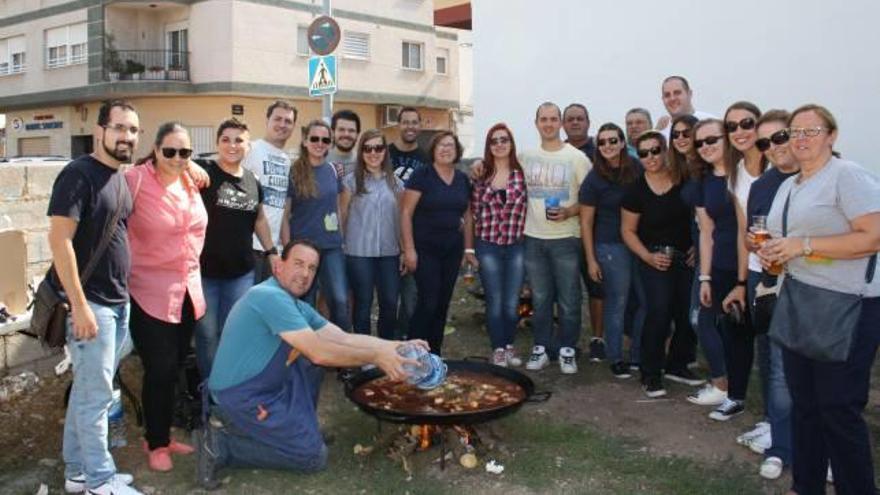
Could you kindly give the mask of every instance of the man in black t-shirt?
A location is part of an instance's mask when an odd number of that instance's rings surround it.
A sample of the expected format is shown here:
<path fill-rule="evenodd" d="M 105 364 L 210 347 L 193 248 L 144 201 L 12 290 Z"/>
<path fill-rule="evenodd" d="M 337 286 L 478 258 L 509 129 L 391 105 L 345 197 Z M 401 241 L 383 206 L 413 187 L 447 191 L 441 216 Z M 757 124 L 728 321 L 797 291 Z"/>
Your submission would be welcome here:
<path fill-rule="evenodd" d="M 403 181 L 407 181 L 414 169 L 428 165 L 430 161 L 426 153 L 419 148 L 417 140 L 421 129 L 421 119 L 419 111 L 412 107 L 404 107 L 398 114 L 399 121 L 398 126 L 399 136 L 388 148 L 389 156 L 395 175 Z M 400 302 L 398 314 L 398 324 L 399 338 L 405 337 L 408 333 L 409 321 L 415 309 L 417 294 L 415 280 L 412 274 L 406 274 L 401 278 L 400 293 Z"/>
<path fill-rule="evenodd" d="M 86 491 L 91 494 L 117 494 L 130 495 L 140 493 L 129 486 L 132 481 L 131 475 L 118 473 L 107 445 L 108 411 L 113 399 L 113 377 L 120 358 L 128 346 L 128 282 L 130 263 L 126 223 L 132 208 L 132 199 L 120 168 L 123 163 L 130 163 L 141 132 L 137 113 L 129 102 L 114 100 L 100 106 L 96 128 L 96 151 L 70 162 L 56 178 L 49 204 L 50 228 L 48 236 L 56 278 L 70 303 L 70 317 L 68 321 L 68 347 L 73 365 L 73 383 L 64 425 L 63 454 L 65 465 L 65 489 L 69 492 Z M 84 284 L 80 276 L 101 242 L 106 228 L 111 233 L 107 247 Z"/>

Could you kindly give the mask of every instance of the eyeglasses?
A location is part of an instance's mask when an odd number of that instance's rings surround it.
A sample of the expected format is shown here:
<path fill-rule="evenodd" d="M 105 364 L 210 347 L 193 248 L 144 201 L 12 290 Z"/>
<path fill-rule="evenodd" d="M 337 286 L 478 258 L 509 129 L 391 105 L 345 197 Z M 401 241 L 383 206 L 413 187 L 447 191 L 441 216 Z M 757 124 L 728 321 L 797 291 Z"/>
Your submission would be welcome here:
<path fill-rule="evenodd" d="M 754 128 L 756 123 L 755 118 L 744 118 L 738 122 L 734 121 L 729 121 L 725 122 L 725 130 L 729 133 L 736 132 L 738 128 L 745 130 L 750 130 Z"/>
<path fill-rule="evenodd" d="M 780 146 L 786 143 L 791 139 L 787 129 L 782 129 L 772 134 L 769 138 L 761 138 L 755 141 L 755 145 L 758 150 L 762 152 L 768 151 L 771 147 L 771 143 L 775 145 Z"/>
<path fill-rule="evenodd" d="M 163 156 L 167 159 L 171 159 L 178 155 L 182 159 L 188 159 L 191 157 L 193 150 L 188 148 L 180 148 L 162 147 L 161 150 Z"/>
<path fill-rule="evenodd" d="M 502 136 L 502 137 L 493 138 L 489 139 L 490 145 L 500 145 L 507 144 L 510 142 L 510 138 Z"/>
<path fill-rule="evenodd" d="M 129 127 L 122 124 L 116 124 L 114 125 L 101 125 L 105 129 L 112 130 L 118 133 L 122 134 L 127 132 L 132 134 L 137 135 L 143 134 L 144 130 L 138 127 L 134 126 Z"/>
<path fill-rule="evenodd" d="M 320 142 L 324 144 L 328 145 L 332 142 L 331 138 L 327 137 L 311 136 L 309 136 L 309 142 L 314 143 L 318 143 Z"/>
<path fill-rule="evenodd" d="M 366 144 L 361 147 L 363 153 L 383 153 L 386 149 L 386 145 L 384 144 L 370 145 Z"/>
<path fill-rule="evenodd" d="M 791 138 L 802 138 L 807 137 L 811 138 L 817 136 L 828 129 L 823 127 L 801 128 L 795 128 L 793 127 L 788 129 L 789 134 Z"/>
<path fill-rule="evenodd" d="M 649 149 L 639 149 L 636 154 L 641 158 L 646 158 L 650 155 L 657 156 L 662 153 L 662 149 L 659 145 Z"/>
<path fill-rule="evenodd" d="M 725 138 L 722 136 L 710 136 L 702 140 L 698 139 L 694 141 L 694 146 L 697 150 L 702 147 L 704 143 L 708 145 L 714 145 Z"/>
<path fill-rule="evenodd" d="M 691 136 L 691 129 L 686 129 L 684 130 L 675 130 L 671 131 L 671 139 L 688 138 Z"/>
<path fill-rule="evenodd" d="M 618 138 L 614 137 L 606 139 L 598 139 L 596 144 L 600 147 L 607 145 L 605 144 L 612 145 L 617 145 L 620 141 Z"/>

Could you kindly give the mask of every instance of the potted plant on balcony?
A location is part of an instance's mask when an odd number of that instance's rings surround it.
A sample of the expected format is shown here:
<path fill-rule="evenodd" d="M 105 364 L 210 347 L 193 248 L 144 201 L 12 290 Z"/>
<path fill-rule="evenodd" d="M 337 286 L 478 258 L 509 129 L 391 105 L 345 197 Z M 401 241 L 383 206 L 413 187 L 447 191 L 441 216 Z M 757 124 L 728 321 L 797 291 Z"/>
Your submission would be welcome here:
<path fill-rule="evenodd" d="M 156 80 L 164 80 L 166 77 L 165 69 L 161 66 L 152 66 L 145 72 L 144 77 L 145 79 Z"/>
<path fill-rule="evenodd" d="M 105 37 L 105 57 L 104 66 L 109 81 L 114 82 L 118 81 L 122 72 L 123 72 L 124 66 L 116 49 L 113 35 L 109 33 Z"/>
<path fill-rule="evenodd" d="M 183 66 L 179 65 L 170 65 L 168 72 L 168 80 L 175 80 L 184 81 L 188 80 L 188 72 Z"/>
<path fill-rule="evenodd" d="M 136 61 L 129 59 L 128 58 L 125 62 L 124 74 L 128 76 L 127 78 L 133 80 L 140 80 L 142 75 L 145 71 L 145 65 Z"/>

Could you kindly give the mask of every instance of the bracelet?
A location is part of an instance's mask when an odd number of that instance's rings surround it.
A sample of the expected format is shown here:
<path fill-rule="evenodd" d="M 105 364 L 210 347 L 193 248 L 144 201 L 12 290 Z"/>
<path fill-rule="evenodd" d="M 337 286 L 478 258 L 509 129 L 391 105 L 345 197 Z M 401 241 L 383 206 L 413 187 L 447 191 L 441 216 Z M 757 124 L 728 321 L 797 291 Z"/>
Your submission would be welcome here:
<path fill-rule="evenodd" d="M 464 248 L 464 253 L 467 254 L 475 254 L 475 249 L 469 248 L 465 249 Z"/>
<path fill-rule="evenodd" d="M 735 285 L 735 286 L 740 287 L 746 287 L 747 283 L 747 281 L 742 280 L 738 280 Z"/>
<path fill-rule="evenodd" d="M 698 277 L 698 281 L 701 282 L 711 282 L 712 278 L 710 275 L 699 275 Z"/>

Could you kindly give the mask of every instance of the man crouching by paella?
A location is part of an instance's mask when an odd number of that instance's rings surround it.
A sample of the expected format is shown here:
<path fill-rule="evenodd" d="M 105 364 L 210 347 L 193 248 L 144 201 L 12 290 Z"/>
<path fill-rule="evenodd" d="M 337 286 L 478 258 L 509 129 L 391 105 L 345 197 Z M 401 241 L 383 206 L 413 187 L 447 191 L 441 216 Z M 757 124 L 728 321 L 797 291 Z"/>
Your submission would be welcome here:
<path fill-rule="evenodd" d="M 233 307 L 225 324 L 205 395 L 205 410 L 211 412 L 202 429 L 195 432 L 198 451 L 198 482 L 205 488 L 217 488 L 216 470 L 225 467 L 245 467 L 314 472 L 326 467 L 327 449 L 319 429 L 317 414 L 317 402 L 324 367 L 354 367 L 369 364 L 377 366 L 392 380 L 403 380 L 406 376 L 403 365 L 418 363 L 398 355 L 397 348 L 403 342 L 386 340 L 364 335 L 347 333 L 328 321 L 300 298 L 307 292 L 314 280 L 319 264 L 319 251 L 309 241 L 295 240 L 287 244 L 271 278 L 251 288 Z M 426 349 L 424 341 L 413 341 Z"/>

